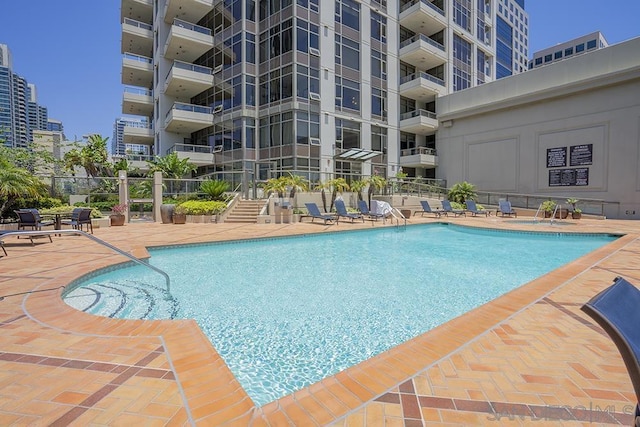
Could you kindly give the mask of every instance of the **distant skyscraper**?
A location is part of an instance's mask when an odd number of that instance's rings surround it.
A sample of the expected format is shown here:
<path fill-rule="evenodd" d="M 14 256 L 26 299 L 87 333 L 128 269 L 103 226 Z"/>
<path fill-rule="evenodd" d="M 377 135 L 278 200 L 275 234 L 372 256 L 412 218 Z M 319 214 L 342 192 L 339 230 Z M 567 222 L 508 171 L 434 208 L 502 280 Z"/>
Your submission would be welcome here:
<path fill-rule="evenodd" d="M 246 177 L 257 168 L 260 178 L 267 178 L 266 171 L 279 172 L 295 171 L 315 181 L 341 177 L 353 180 L 376 173 L 385 177 L 395 176 L 401 167 L 409 176 L 434 178 L 438 160 L 436 135 L 439 125 L 435 109 L 436 98 L 526 70 L 528 53 L 528 20 L 523 0 L 281 0 L 206 2 L 199 0 L 121 0 L 123 68 L 123 113 L 149 118 L 147 128 L 124 127 L 123 136 L 134 138 L 158 156 L 173 152 L 199 166 L 198 174 L 227 171 Z"/>
<path fill-rule="evenodd" d="M 27 147 L 29 143 L 33 141 L 33 130 L 47 130 L 47 108 L 37 104 L 37 95 L 35 85 L 29 83 L 22 77 L 12 72 L 11 54 L 6 44 L 0 44 L 0 139 L 4 140 L 5 145 L 11 147 Z"/>
<path fill-rule="evenodd" d="M 127 154 L 142 155 L 149 155 L 149 151 L 150 147 L 142 142 L 137 141 L 133 134 L 140 131 L 144 132 L 150 128 L 146 118 L 130 118 L 122 117 L 117 119 L 114 124 L 114 130 L 112 139 L 110 145 L 110 152 L 112 156 L 123 156 Z M 125 128 L 129 129 L 125 137 Z"/>

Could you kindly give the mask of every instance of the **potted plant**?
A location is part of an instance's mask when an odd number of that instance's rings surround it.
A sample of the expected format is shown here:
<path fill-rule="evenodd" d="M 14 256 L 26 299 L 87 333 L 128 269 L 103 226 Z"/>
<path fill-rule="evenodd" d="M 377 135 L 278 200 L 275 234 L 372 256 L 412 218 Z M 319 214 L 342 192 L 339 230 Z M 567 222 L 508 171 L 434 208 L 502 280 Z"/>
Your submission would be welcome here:
<path fill-rule="evenodd" d="M 186 208 L 181 205 L 177 205 L 174 209 L 172 217 L 172 220 L 174 224 L 185 224 L 186 222 L 186 216 L 187 212 Z"/>
<path fill-rule="evenodd" d="M 111 210 L 110 219 L 110 226 L 123 226 L 125 222 L 125 213 L 129 207 L 125 204 L 117 204 L 112 206 Z"/>
<path fill-rule="evenodd" d="M 581 217 L 582 210 L 581 209 L 576 207 L 577 203 L 579 200 L 575 198 L 568 198 L 567 201 L 572 207 L 572 218 L 575 219 L 580 219 Z"/>
<path fill-rule="evenodd" d="M 545 217 L 545 218 L 549 218 L 552 216 L 556 206 L 556 202 L 552 200 L 548 200 L 543 202 L 541 206 L 541 210 L 544 211 Z"/>

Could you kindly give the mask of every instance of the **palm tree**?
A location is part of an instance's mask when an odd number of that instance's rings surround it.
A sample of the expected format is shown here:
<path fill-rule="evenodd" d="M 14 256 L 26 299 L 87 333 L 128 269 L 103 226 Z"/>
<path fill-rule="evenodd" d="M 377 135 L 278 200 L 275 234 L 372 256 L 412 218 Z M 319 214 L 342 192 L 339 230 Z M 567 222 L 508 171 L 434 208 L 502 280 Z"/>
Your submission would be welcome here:
<path fill-rule="evenodd" d="M 368 191 L 368 200 L 369 206 L 371 203 L 372 196 L 375 191 L 380 191 L 386 187 L 387 183 L 386 179 L 378 175 L 372 175 L 367 181 L 369 186 Z"/>
<path fill-rule="evenodd" d="M 290 193 L 289 198 L 293 199 L 297 191 L 308 191 L 309 187 L 309 183 L 307 179 L 302 176 L 293 174 L 289 171 L 289 176 L 283 177 L 287 187 L 290 187 Z"/>
<path fill-rule="evenodd" d="M 46 192 L 46 187 L 44 183 L 25 169 L 16 167 L 5 159 L 0 158 L 0 199 L 2 203 L 0 206 L 0 218 L 5 214 L 19 197 L 29 197 L 38 198 Z"/>
<path fill-rule="evenodd" d="M 448 192 L 448 200 L 459 203 L 464 204 L 466 200 L 470 200 L 477 201 L 477 194 L 474 185 L 464 181 L 455 184 Z"/>
<path fill-rule="evenodd" d="M 332 211 L 335 200 L 337 196 L 337 193 L 341 193 L 349 190 L 349 185 L 344 178 L 336 178 L 331 180 L 326 183 L 328 187 L 332 189 L 331 198 L 331 202 L 329 212 Z"/>
<path fill-rule="evenodd" d="M 351 190 L 357 193 L 358 200 L 364 200 L 363 198 L 362 191 L 367 185 L 367 181 L 363 179 L 353 181 L 350 186 Z"/>
<path fill-rule="evenodd" d="M 94 134 L 89 137 L 86 145 L 80 147 L 78 144 L 71 150 L 64 155 L 64 162 L 65 168 L 75 175 L 74 171 L 76 166 L 84 168 L 88 177 L 108 176 L 112 176 L 112 172 L 108 162 L 107 142 L 109 138 L 104 138 L 98 134 Z"/>
<path fill-rule="evenodd" d="M 191 163 L 188 158 L 182 159 L 179 158 L 176 152 L 172 152 L 167 155 L 158 157 L 148 162 L 150 169 L 148 173 L 149 176 L 153 176 L 153 172 L 161 171 L 164 178 L 173 179 L 182 179 L 188 174 L 197 171 L 197 166 Z"/>
<path fill-rule="evenodd" d="M 278 178 L 271 178 L 266 181 L 262 186 L 264 192 L 268 195 L 272 193 L 277 193 L 278 197 L 283 198 L 286 191 L 287 184 L 286 183 L 286 177 L 282 176 Z"/>
<path fill-rule="evenodd" d="M 322 181 L 318 181 L 318 182 L 314 188 L 316 190 L 320 190 L 321 192 L 321 197 L 324 211 L 327 212 L 326 197 L 326 189 L 328 189 L 329 188 L 328 183 L 323 183 Z"/>

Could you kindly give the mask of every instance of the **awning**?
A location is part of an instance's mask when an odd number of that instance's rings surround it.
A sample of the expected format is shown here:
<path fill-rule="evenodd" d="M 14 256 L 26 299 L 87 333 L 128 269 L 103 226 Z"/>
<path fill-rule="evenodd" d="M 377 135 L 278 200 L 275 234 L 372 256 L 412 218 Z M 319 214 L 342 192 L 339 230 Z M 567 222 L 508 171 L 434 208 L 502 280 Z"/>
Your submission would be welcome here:
<path fill-rule="evenodd" d="M 334 158 L 338 160 L 359 161 L 365 161 L 382 154 L 383 153 L 375 151 L 360 149 L 350 149 L 334 156 Z"/>

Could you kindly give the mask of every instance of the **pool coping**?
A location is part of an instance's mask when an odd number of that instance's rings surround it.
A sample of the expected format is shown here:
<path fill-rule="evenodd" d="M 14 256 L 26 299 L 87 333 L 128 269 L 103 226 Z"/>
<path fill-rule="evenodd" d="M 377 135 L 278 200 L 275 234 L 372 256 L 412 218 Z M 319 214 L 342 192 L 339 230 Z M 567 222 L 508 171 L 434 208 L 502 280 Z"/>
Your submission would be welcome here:
<path fill-rule="evenodd" d="M 365 404 L 383 395 L 401 382 L 418 374 L 455 351 L 471 343 L 493 328 L 534 304 L 578 275 L 635 240 L 636 236 L 627 234 L 584 256 L 434 329 L 317 383 L 261 407 L 256 407 L 194 321 L 186 320 L 160 321 L 145 321 L 110 319 L 95 320 L 95 316 L 82 313 L 66 305 L 61 299 L 62 289 L 55 299 L 44 293 L 34 293 L 25 297 L 22 304 L 26 314 L 36 322 L 69 333 L 94 336 L 146 337 L 158 337 L 170 360 L 172 369 L 185 401 L 184 421 L 195 423 L 257 425 L 282 423 L 299 425 L 307 423 L 322 425 L 345 418 Z M 70 282 L 79 278 L 63 273 L 55 279 Z M 35 289 L 49 285 L 47 280 Z"/>

